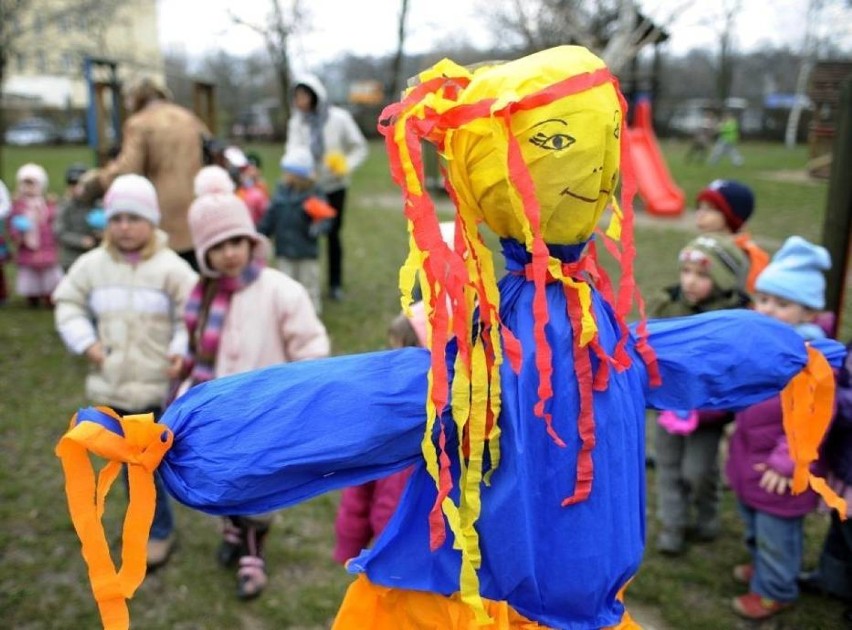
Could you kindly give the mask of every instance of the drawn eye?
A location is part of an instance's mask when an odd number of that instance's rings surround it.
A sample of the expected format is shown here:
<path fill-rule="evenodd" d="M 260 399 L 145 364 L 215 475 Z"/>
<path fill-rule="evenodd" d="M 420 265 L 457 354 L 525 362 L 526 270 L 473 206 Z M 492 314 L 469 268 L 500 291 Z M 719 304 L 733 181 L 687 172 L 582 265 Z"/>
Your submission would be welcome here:
<path fill-rule="evenodd" d="M 569 147 L 576 142 L 576 138 L 564 133 L 557 133 L 549 135 L 539 132 L 529 140 L 531 143 L 541 148 L 549 150 L 558 151 L 565 149 Z"/>

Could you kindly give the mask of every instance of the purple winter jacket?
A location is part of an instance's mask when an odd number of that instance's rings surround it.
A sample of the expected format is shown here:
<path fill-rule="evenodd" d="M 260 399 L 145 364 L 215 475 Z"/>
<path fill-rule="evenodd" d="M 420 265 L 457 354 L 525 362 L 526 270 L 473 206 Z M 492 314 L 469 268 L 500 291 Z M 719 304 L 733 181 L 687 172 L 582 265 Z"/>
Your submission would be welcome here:
<path fill-rule="evenodd" d="M 837 379 L 836 396 L 836 410 L 831 427 L 823 445 L 821 454 L 828 470 L 841 479 L 848 485 L 852 485 L 852 353 L 852 342 L 847 345 L 848 352 L 844 366 L 840 371 Z"/>
<path fill-rule="evenodd" d="M 809 488 L 800 495 L 770 493 L 759 486 L 763 472 L 753 469 L 757 464 L 767 464 L 778 473 L 791 478 L 795 466 L 789 455 L 788 443 L 783 430 L 782 411 L 780 396 L 775 396 L 738 412 L 735 417 L 736 427 L 730 441 L 726 472 L 730 484 L 739 501 L 752 508 L 775 516 L 788 518 L 804 516 L 815 509 L 818 503 L 818 495 Z"/>

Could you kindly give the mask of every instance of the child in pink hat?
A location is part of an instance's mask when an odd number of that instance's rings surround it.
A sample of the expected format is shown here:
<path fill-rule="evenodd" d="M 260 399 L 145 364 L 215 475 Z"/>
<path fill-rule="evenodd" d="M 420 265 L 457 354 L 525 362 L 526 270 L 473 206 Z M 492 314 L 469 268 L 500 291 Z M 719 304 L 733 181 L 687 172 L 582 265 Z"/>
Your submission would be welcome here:
<path fill-rule="evenodd" d="M 28 163 L 19 168 L 16 175 L 16 189 L 9 220 L 11 241 L 15 244 L 17 269 L 16 292 L 26 298 L 31 307 L 37 307 L 41 302 L 50 307 L 50 295 L 62 279 L 63 273 L 59 261 L 59 248 L 53 229 L 57 214 L 56 201 L 47 196 L 48 177 L 44 168 L 34 163 Z"/>
<path fill-rule="evenodd" d="M 189 208 L 189 225 L 202 277 L 191 293 L 185 313 L 185 319 L 190 337 L 185 386 L 190 387 L 209 380 L 287 362 L 323 357 L 329 355 L 330 343 L 325 328 L 318 318 L 307 292 L 302 285 L 278 270 L 265 266 L 270 253 L 267 239 L 257 232 L 248 209 L 244 202 L 232 192 L 212 192 L 198 197 Z M 252 599 L 262 592 L 268 580 L 262 553 L 263 543 L 273 519 L 274 513 L 246 516 L 229 516 L 224 518 L 223 541 L 218 552 L 218 560 L 224 566 L 237 565 L 238 596 L 243 599 Z"/>

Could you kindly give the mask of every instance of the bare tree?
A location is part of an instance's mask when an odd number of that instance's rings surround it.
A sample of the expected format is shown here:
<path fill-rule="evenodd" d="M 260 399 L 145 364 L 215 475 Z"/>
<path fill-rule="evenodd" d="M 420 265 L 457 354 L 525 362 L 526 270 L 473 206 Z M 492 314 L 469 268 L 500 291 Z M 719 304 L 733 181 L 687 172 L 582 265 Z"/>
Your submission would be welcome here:
<path fill-rule="evenodd" d="M 392 61 L 388 80 L 385 87 L 385 92 L 386 100 L 390 101 L 394 100 L 404 87 L 403 82 L 402 71 L 404 60 L 404 47 L 406 36 L 406 23 L 408 12 L 409 0 L 401 0 L 397 36 L 397 49 Z"/>
<path fill-rule="evenodd" d="M 719 44 L 717 74 L 717 96 L 720 102 L 724 103 L 731 94 L 731 88 L 733 83 L 735 46 L 736 20 L 741 12 L 741 0 L 737 0 L 721 4 L 723 13 L 722 27 L 717 31 Z"/>
<path fill-rule="evenodd" d="M 640 13 L 635 0 L 506 0 L 501 3 L 491 3 L 483 8 L 503 41 L 514 39 L 519 43 L 523 53 L 528 53 L 563 44 L 579 44 L 600 55 L 613 72 L 617 73 L 646 46 L 655 42 L 660 38 L 663 29 L 674 22 L 675 18 L 687 4 L 686 0 L 668 6 L 667 13 L 653 21 Z"/>
<path fill-rule="evenodd" d="M 88 34 L 96 38 L 98 43 L 92 44 L 102 51 L 105 30 L 121 5 L 121 0 L 78 0 L 72 3 L 51 5 L 43 7 L 33 0 L 0 0 L 0 136 L 5 132 L 3 93 L 8 61 L 18 54 L 28 42 L 37 25 L 56 23 L 73 18 L 84 19 L 88 26 Z M 0 143 L 0 165 L 2 162 L 2 143 Z M 24 18 L 33 17 L 37 11 L 38 20 Z"/>
<path fill-rule="evenodd" d="M 0 0 L 0 138 L 5 132 L 6 126 L 5 121 L 3 95 L 3 87 L 5 83 L 7 61 L 17 52 L 21 34 L 20 17 L 28 8 L 31 0 Z M 2 148 L 4 143 L 0 141 L 0 168 L 2 168 Z"/>
<path fill-rule="evenodd" d="M 791 148 L 795 146 L 799 121 L 807 99 L 805 94 L 813 67 L 821 54 L 825 55 L 836 35 L 837 29 L 842 29 L 849 24 L 852 16 L 852 0 L 809 0 L 805 20 L 805 35 L 795 91 L 795 100 L 787 122 L 785 137 L 785 145 Z M 824 31 L 821 38 L 818 32 L 821 28 Z"/>
<path fill-rule="evenodd" d="M 288 48 L 291 37 L 298 33 L 302 33 L 307 29 L 309 16 L 300 0 L 292 0 L 287 11 L 283 10 L 279 0 L 270 0 L 271 10 L 265 25 L 253 24 L 242 19 L 233 12 L 229 12 L 233 23 L 249 28 L 262 37 L 275 70 L 281 103 L 279 124 L 283 133 L 286 137 L 287 121 L 290 115 L 289 95 L 290 91 L 290 60 Z"/>
<path fill-rule="evenodd" d="M 805 25 L 805 34 L 801 61 L 798 73 L 795 94 L 795 99 L 788 118 L 785 134 L 785 145 L 789 148 L 795 147 L 798 127 L 802 109 L 802 103 L 810 74 L 815 62 L 817 49 L 815 34 L 816 19 L 822 3 L 818 0 L 809 0 Z"/>

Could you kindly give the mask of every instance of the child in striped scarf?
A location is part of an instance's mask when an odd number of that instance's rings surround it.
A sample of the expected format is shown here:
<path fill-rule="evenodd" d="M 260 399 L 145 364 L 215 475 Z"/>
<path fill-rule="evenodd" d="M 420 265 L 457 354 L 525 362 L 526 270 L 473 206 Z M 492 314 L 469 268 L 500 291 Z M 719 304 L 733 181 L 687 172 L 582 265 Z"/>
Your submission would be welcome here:
<path fill-rule="evenodd" d="M 217 378 L 286 362 L 328 356 L 330 343 L 325 328 L 317 316 L 309 295 L 302 285 L 278 270 L 266 267 L 269 250 L 268 240 L 257 232 L 247 206 L 236 194 L 222 191 L 203 194 L 194 201 L 189 210 L 189 224 L 202 277 L 191 294 L 185 312 L 185 319 L 190 337 L 190 353 L 185 372 L 190 386 Z M 262 546 L 274 513 L 224 517 L 223 541 L 218 553 L 218 561 L 224 566 L 238 565 L 238 596 L 244 600 L 260 595 L 267 582 Z"/>

